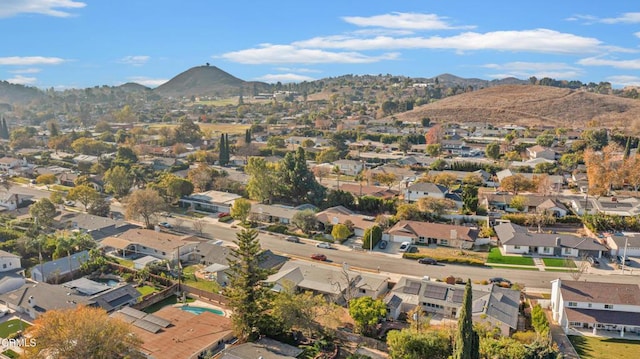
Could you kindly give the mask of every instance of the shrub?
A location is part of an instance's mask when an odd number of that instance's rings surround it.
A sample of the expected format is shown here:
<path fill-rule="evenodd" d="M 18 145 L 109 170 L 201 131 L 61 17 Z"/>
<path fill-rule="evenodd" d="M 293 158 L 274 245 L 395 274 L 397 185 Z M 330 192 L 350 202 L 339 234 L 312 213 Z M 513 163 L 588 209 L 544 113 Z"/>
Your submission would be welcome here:
<path fill-rule="evenodd" d="M 556 221 L 558 223 L 577 224 L 582 224 L 582 218 L 576 215 L 568 215 L 566 216 L 557 218 Z"/>
<path fill-rule="evenodd" d="M 226 216 L 221 217 L 217 220 L 220 222 L 224 223 L 228 223 L 234 220 L 233 219 L 231 216 L 228 215 Z"/>
<path fill-rule="evenodd" d="M 287 231 L 287 226 L 280 224 L 273 224 L 266 227 L 266 229 L 267 231 L 272 232 L 283 234 L 285 234 Z"/>
<path fill-rule="evenodd" d="M 511 221 L 512 223 L 520 225 L 525 225 L 527 218 L 528 217 L 524 214 L 506 214 L 501 217 L 502 219 Z"/>
<path fill-rule="evenodd" d="M 404 253 L 402 258 L 412 259 L 416 260 L 421 258 L 428 257 L 432 258 L 438 261 L 438 262 L 456 264 L 461 264 L 477 266 L 484 266 L 484 261 L 480 259 L 475 258 L 455 257 L 443 257 L 431 256 L 426 254 L 416 253 Z"/>
<path fill-rule="evenodd" d="M 549 332 L 549 323 L 546 316 L 544 311 L 538 303 L 532 309 L 531 313 L 531 317 L 532 325 L 537 333 L 542 336 L 546 336 Z"/>

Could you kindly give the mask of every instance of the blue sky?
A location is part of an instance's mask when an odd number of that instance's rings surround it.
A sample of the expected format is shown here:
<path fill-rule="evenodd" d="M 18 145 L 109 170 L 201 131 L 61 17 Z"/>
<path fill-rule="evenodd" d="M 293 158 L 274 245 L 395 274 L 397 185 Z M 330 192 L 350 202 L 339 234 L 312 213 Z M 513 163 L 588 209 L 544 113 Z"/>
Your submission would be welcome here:
<path fill-rule="evenodd" d="M 534 76 L 590 82 L 608 81 L 618 88 L 628 85 L 640 85 L 640 14 L 636 1 L 539 0 L 535 1 L 423 0 L 367 0 L 281 1 L 149 0 L 0 0 L 0 79 L 42 88 L 79 88 L 135 82 L 154 87 L 191 67 L 210 63 L 244 80 L 296 82 L 350 74 L 389 74 L 416 77 L 431 77 L 444 73 L 488 79 L 512 76 L 524 79 Z"/>

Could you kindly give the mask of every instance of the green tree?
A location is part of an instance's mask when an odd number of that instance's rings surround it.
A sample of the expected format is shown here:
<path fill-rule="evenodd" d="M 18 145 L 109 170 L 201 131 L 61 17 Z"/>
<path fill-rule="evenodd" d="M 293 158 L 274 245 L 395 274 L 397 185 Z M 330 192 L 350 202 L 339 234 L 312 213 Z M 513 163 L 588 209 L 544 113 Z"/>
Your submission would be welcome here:
<path fill-rule="evenodd" d="M 279 148 L 285 148 L 286 146 L 284 138 L 280 136 L 272 136 L 268 138 L 267 143 L 267 147 L 272 148 L 278 149 Z"/>
<path fill-rule="evenodd" d="M 202 132 L 198 124 L 196 124 L 191 120 L 187 118 L 183 118 L 178 125 L 174 130 L 174 134 L 175 142 L 187 143 L 191 143 L 199 141 L 202 137 Z"/>
<path fill-rule="evenodd" d="M 315 229 L 317 225 L 317 220 L 315 215 L 315 211 L 311 209 L 307 209 L 302 211 L 297 211 L 292 218 L 291 222 L 294 226 L 302 231 L 307 234 L 311 233 L 311 231 Z"/>
<path fill-rule="evenodd" d="M 521 212 L 524 210 L 527 205 L 528 199 L 524 196 L 518 195 L 514 195 L 511 199 L 509 206 Z"/>
<path fill-rule="evenodd" d="M 159 193 L 163 196 L 170 202 L 176 201 L 182 197 L 189 195 L 193 193 L 194 187 L 192 183 L 188 180 L 171 173 L 163 173 L 160 177 L 157 183 L 153 187 L 157 189 Z"/>
<path fill-rule="evenodd" d="M 106 190 L 114 194 L 115 198 L 120 198 L 126 196 L 129 192 L 133 184 L 133 179 L 129 171 L 126 167 L 122 166 L 116 166 L 111 168 L 105 172 L 104 177 L 105 186 Z"/>
<path fill-rule="evenodd" d="M 310 203 L 319 204 L 324 199 L 325 193 L 325 188 L 320 185 L 316 180 L 312 172 L 310 171 L 306 162 L 306 152 L 301 146 L 297 150 L 294 154 L 290 152 L 286 154 L 280 166 L 280 177 L 283 187 L 283 195 L 295 203 Z"/>
<path fill-rule="evenodd" d="M 271 290 L 270 285 L 265 282 L 270 272 L 260 266 L 261 248 L 258 238 L 258 232 L 254 230 L 243 230 L 237 234 L 235 242 L 238 248 L 232 249 L 227 259 L 230 268 L 227 273 L 229 282 L 225 290 L 225 294 L 229 299 L 229 305 L 233 309 L 232 320 L 235 334 L 243 340 L 257 337 L 267 329 L 268 320 L 270 316 L 269 312 L 271 308 L 273 292 Z"/>
<path fill-rule="evenodd" d="M 247 166 L 245 166 L 245 172 L 250 176 L 247 185 L 247 193 L 251 199 L 264 203 L 271 203 L 278 192 L 281 185 L 281 181 L 277 174 L 278 173 L 277 166 L 266 162 L 264 158 L 260 157 L 250 157 Z"/>
<path fill-rule="evenodd" d="M 411 148 L 412 144 L 409 141 L 407 137 L 408 136 L 402 136 L 398 141 L 398 150 L 404 153 L 405 154 L 411 150 Z"/>
<path fill-rule="evenodd" d="M 101 196 L 97 196 L 89 205 L 87 211 L 90 214 L 103 217 L 108 217 L 110 213 L 110 203 L 106 199 Z"/>
<path fill-rule="evenodd" d="M 427 144 L 425 149 L 427 154 L 432 157 L 436 157 L 440 156 L 441 152 L 442 152 L 440 144 Z"/>
<path fill-rule="evenodd" d="M 333 226 L 331 234 L 333 238 L 337 241 L 342 242 L 352 235 L 351 231 L 349 229 L 346 225 L 342 224 L 337 224 Z"/>
<path fill-rule="evenodd" d="M 122 166 L 129 170 L 132 164 L 138 163 L 138 159 L 136 154 L 130 147 L 126 146 L 119 146 L 116 152 L 116 158 L 112 161 L 111 165 L 112 167 L 117 166 Z"/>
<path fill-rule="evenodd" d="M 249 215 L 251 208 L 251 202 L 243 198 L 240 198 L 235 200 L 233 205 L 231 209 L 230 215 L 235 219 L 239 220 L 243 223 L 245 223 Z"/>
<path fill-rule="evenodd" d="M 537 144 L 544 147 L 548 147 L 552 146 L 554 141 L 555 141 L 555 137 L 554 135 L 549 133 L 545 133 L 540 135 L 536 137 L 536 144 Z"/>
<path fill-rule="evenodd" d="M 469 278 L 465 287 L 463 300 L 459 315 L 458 325 L 455 336 L 454 345 L 453 359 L 479 359 L 479 337 L 473 328 L 472 313 L 472 288 L 471 281 Z"/>
<path fill-rule="evenodd" d="M 315 294 L 310 291 L 306 291 L 301 293 L 297 293 L 292 282 L 285 282 L 281 291 L 274 296 L 272 314 L 275 320 L 280 323 L 284 330 L 289 331 L 293 329 L 301 330 L 308 337 L 321 331 L 322 327 L 317 321 L 318 318 L 322 318 L 324 322 L 328 317 L 335 316 L 336 308 L 337 305 L 327 302 L 326 298 L 319 294 Z"/>
<path fill-rule="evenodd" d="M 500 146 L 497 142 L 487 144 L 485 151 L 486 156 L 494 160 L 497 160 L 500 156 Z"/>
<path fill-rule="evenodd" d="M 326 199 L 325 205 L 327 208 L 341 205 L 347 208 L 351 208 L 351 209 L 355 208 L 355 200 L 353 195 L 349 192 L 344 191 L 340 190 L 329 190 Z"/>
<path fill-rule="evenodd" d="M 450 340 L 445 332 L 437 330 L 430 330 L 425 332 L 421 332 L 411 329 L 404 329 L 399 331 L 397 330 L 389 331 L 387 337 L 387 343 L 391 359 L 446 359 L 451 355 L 452 351 Z"/>
<path fill-rule="evenodd" d="M 477 209 L 478 205 L 478 187 L 471 185 L 464 185 L 462 191 L 462 195 L 461 195 L 463 202 L 463 211 L 468 212 L 475 213 Z"/>
<path fill-rule="evenodd" d="M 29 208 L 29 213 L 33 219 L 36 226 L 48 227 L 51 225 L 56 214 L 56 210 L 55 206 L 48 198 L 42 198 L 33 204 Z"/>
<path fill-rule="evenodd" d="M 382 230 L 380 226 L 376 225 L 366 229 L 363 235 L 363 240 L 362 249 L 370 249 L 373 247 L 375 247 L 382 238 Z"/>
<path fill-rule="evenodd" d="M 160 195 L 155 189 L 148 188 L 146 189 L 141 189 L 133 191 L 127 198 L 125 214 L 128 219 L 135 219 L 142 218 L 143 221 L 146 228 L 152 228 L 151 221 L 152 217 L 166 208 L 166 203 Z"/>
<path fill-rule="evenodd" d="M 222 166 L 226 166 L 229 162 L 230 157 L 228 152 L 227 151 L 227 147 L 225 143 L 226 139 L 224 134 L 221 134 L 221 136 L 219 144 L 219 164 Z"/>
<path fill-rule="evenodd" d="M 7 126 L 6 119 L 3 117 L 2 116 L 0 127 L 0 138 L 5 139 L 5 140 L 10 138 L 9 131 Z"/>
<path fill-rule="evenodd" d="M 79 185 L 71 188 L 67 196 L 68 199 L 80 202 L 85 208 L 87 212 L 89 204 L 96 200 L 100 195 L 94 188 L 87 185 Z"/>
<path fill-rule="evenodd" d="M 47 187 L 50 185 L 55 183 L 56 182 L 56 178 L 55 174 L 41 174 L 43 175 L 39 175 L 36 179 L 36 183 L 39 184 L 43 184 L 47 186 Z"/>
<path fill-rule="evenodd" d="M 368 296 L 361 296 L 363 297 L 356 298 L 349 301 L 349 313 L 355 323 L 356 330 L 360 333 L 366 334 L 372 334 L 380 320 L 386 316 L 386 305 L 382 300 L 378 299 L 375 300 Z"/>
<path fill-rule="evenodd" d="M 412 203 L 411 204 L 405 203 L 398 206 L 395 216 L 397 220 L 417 220 L 421 219 L 421 214 L 419 209 L 417 205 Z"/>

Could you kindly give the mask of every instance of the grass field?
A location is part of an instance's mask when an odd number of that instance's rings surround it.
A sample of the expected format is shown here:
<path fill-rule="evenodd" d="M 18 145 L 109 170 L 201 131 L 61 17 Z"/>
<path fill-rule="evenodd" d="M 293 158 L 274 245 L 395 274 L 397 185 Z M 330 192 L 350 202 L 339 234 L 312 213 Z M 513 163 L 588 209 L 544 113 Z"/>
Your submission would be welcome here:
<path fill-rule="evenodd" d="M 188 266 L 183 269 L 183 274 L 184 284 L 203 290 L 216 293 L 221 289 L 219 284 L 216 281 L 199 278 L 196 279 L 195 272 L 199 269 L 203 267 L 199 265 L 191 265 L 193 266 Z"/>
<path fill-rule="evenodd" d="M 16 358 L 20 358 L 20 355 L 14 351 L 10 349 L 5 350 L 7 351 L 2 352 L 2 354 L 12 359 Z"/>
<path fill-rule="evenodd" d="M 532 257 L 510 256 L 503 256 L 498 248 L 492 248 L 488 256 L 487 260 L 487 264 L 496 263 L 500 264 L 521 265 L 528 265 L 533 266 L 534 264 Z"/>
<path fill-rule="evenodd" d="M 640 341 L 624 340 L 625 339 L 602 338 L 583 336 L 569 336 L 569 338 L 581 359 L 633 359 L 637 358 L 640 351 Z"/>
<path fill-rule="evenodd" d="M 146 286 L 140 286 L 136 288 L 140 293 L 142 297 L 144 297 L 155 292 L 157 292 L 156 288 L 153 288 L 155 287 L 144 285 Z"/>
<path fill-rule="evenodd" d="M 18 319 L 12 319 L 0 324 L 0 338 L 7 338 L 8 336 L 21 330 L 26 330 L 31 325 Z M 22 321 L 22 325 L 20 324 Z"/>
<path fill-rule="evenodd" d="M 572 268 L 576 268 L 576 265 L 574 261 L 569 259 L 557 258 L 542 258 L 543 262 L 546 267 L 559 267 Z"/>
<path fill-rule="evenodd" d="M 244 134 L 246 130 L 250 128 L 250 125 L 245 124 L 211 123 L 199 123 L 198 125 L 203 132 L 223 133 L 236 134 Z M 171 127 L 176 127 L 176 124 L 162 123 L 156 123 L 148 125 L 150 128 Z"/>

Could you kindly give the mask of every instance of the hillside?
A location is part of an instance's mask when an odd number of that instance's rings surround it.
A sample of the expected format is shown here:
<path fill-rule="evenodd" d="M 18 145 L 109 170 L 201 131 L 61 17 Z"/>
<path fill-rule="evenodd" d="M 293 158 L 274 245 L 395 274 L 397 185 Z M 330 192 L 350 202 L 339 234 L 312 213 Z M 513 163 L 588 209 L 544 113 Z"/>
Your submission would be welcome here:
<path fill-rule="evenodd" d="M 544 86 L 522 85 L 501 85 L 449 97 L 432 103 L 415 108 L 413 110 L 395 115 L 398 120 L 407 121 L 418 121 L 426 116 L 436 122 L 487 122 L 495 124 L 515 124 L 531 126 L 540 125 L 574 128 L 584 128 L 589 121 L 595 121 L 600 125 L 611 127 L 625 127 L 640 117 L 640 101 L 608 95 L 595 94 L 577 90 Z"/>
<path fill-rule="evenodd" d="M 44 95 L 42 91 L 34 87 L 28 87 L 23 85 L 13 84 L 6 81 L 0 81 L 0 103 L 15 104 L 17 103 L 22 104 L 27 104 L 33 100 L 42 98 Z"/>
<path fill-rule="evenodd" d="M 241 80 L 215 66 L 198 66 L 181 73 L 176 76 L 167 82 L 154 89 L 154 92 L 162 96 L 169 97 L 210 96 L 219 96 L 238 95 L 241 88 L 247 93 L 245 89 L 253 85 L 254 83 Z M 261 87 L 267 84 L 257 83 Z"/>
<path fill-rule="evenodd" d="M 140 84 L 132 82 L 128 82 L 117 87 L 127 92 L 147 91 L 151 90 L 150 88 Z"/>

